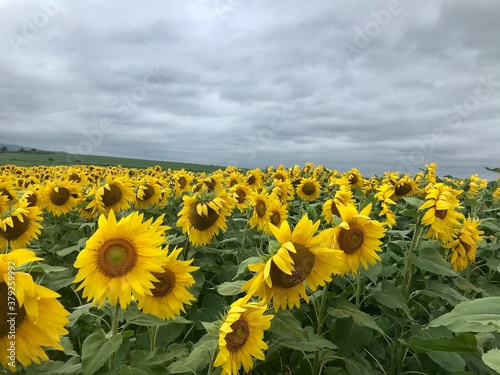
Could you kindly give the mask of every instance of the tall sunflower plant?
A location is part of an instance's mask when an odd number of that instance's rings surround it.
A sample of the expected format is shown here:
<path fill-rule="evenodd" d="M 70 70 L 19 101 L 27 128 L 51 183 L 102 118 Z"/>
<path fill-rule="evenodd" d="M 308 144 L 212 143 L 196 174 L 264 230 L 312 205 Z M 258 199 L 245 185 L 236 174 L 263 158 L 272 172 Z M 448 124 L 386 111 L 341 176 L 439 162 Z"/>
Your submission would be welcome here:
<path fill-rule="evenodd" d="M 475 174 L 466 178 L 440 177 L 434 162 L 411 174 L 389 171 L 379 176 L 369 176 L 354 168 L 344 172 L 308 163 L 288 168 L 282 165 L 244 171 L 235 167 L 201 172 L 165 169 L 155 166 L 141 169 L 118 166 L 0 166 L 0 268 L 2 369 L 5 373 L 36 374 L 266 374 L 455 374 L 459 373 L 492 374 L 499 372 L 500 250 L 499 242 L 500 180 L 486 181 Z"/>

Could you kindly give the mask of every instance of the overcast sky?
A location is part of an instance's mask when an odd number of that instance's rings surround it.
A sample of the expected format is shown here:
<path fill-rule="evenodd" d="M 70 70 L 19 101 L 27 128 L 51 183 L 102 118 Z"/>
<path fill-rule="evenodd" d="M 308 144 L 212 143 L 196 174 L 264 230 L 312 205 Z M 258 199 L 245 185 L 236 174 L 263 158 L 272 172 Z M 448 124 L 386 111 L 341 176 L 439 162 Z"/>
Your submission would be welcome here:
<path fill-rule="evenodd" d="M 493 180 L 498 176 L 483 167 L 500 167 L 500 1 L 416 1 L 406 0 L 372 1 L 295 0 L 279 1 L 249 0 L 94 1 L 58 0 L 23 1 L 0 0 L 0 142 L 80 154 L 91 154 L 245 167 L 290 166 L 311 162 L 342 171 L 355 167 L 368 176 L 396 170 L 413 174 L 432 161 L 438 162 L 438 173 L 464 177 L 474 173 Z"/>

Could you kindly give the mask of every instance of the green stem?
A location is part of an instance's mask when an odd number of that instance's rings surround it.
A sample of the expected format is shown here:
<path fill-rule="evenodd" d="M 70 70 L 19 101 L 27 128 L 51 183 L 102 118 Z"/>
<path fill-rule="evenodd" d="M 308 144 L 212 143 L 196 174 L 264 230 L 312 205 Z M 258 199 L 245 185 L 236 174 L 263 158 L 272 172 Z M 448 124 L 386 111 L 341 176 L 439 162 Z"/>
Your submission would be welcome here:
<path fill-rule="evenodd" d="M 158 329 L 158 327 L 156 326 L 149 326 L 148 329 L 150 344 L 150 351 L 153 352 L 156 346 L 156 340 Z"/>
<path fill-rule="evenodd" d="M 317 313 L 318 319 L 317 323 L 316 332 L 318 335 L 322 335 L 323 331 L 323 325 L 324 323 L 326 306 L 328 291 L 330 283 L 328 281 L 324 287 L 322 292 L 319 309 Z M 320 374 L 320 369 L 319 352 L 315 353 L 314 361 L 313 374 Z"/>
<path fill-rule="evenodd" d="M 360 300 L 362 284 L 363 284 L 363 279 L 362 275 L 358 273 L 357 276 L 356 295 L 355 302 L 357 307 L 359 308 L 360 304 Z"/>
<path fill-rule="evenodd" d="M 111 338 L 118 334 L 119 317 L 120 309 L 121 309 L 119 303 L 117 303 L 111 317 Z M 114 370 L 116 357 L 116 352 L 113 352 L 109 360 L 109 366 L 111 370 Z"/>

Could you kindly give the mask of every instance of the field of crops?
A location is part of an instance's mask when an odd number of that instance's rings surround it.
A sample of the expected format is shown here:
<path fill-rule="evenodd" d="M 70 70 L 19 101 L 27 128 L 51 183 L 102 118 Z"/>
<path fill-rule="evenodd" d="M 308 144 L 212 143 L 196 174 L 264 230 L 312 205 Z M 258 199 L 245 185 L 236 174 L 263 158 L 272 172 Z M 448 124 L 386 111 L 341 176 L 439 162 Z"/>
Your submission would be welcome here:
<path fill-rule="evenodd" d="M 411 175 L 388 171 L 381 176 L 364 176 L 356 169 L 341 172 L 309 163 L 291 168 L 281 166 L 243 171 L 233 167 L 206 172 L 194 172 L 182 169 L 108 167 L 91 165 L 21 167 L 8 164 L 0 167 L 0 331 L 0 372 L 28 374 L 118 374 L 122 375 L 169 374 L 439 374 L 500 374 L 500 181 L 486 181 L 475 175 L 462 179 L 440 176 L 434 163 Z"/>

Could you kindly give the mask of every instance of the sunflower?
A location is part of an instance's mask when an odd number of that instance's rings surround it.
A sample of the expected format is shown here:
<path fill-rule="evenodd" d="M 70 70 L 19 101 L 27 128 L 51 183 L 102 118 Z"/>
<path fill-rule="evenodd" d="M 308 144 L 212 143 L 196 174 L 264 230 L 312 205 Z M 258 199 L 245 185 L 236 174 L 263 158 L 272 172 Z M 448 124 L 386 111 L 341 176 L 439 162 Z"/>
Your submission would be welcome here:
<path fill-rule="evenodd" d="M 279 228 L 271 224 L 269 226 L 278 243 L 279 248 L 266 262 L 248 265 L 249 270 L 257 273 L 254 277 L 243 284 L 242 289 L 248 291 L 247 299 L 255 295 L 267 303 L 273 300 L 274 310 L 289 308 L 300 307 L 300 297 L 309 302 L 306 292 L 306 283 L 313 293 L 320 286 L 324 286 L 326 281 L 331 281 L 331 274 L 340 272 L 341 252 L 325 246 L 332 230 L 326 230 L 315 236 L 320 223 L 319 219 L 315 224 L 305 215 L 297 224 L 292 233 L 288 221 L 284 221 Z"/>
<path fill-rule="evenodd" d="M 262 182 L 262 178 L 263 172 L 258 168 L 254 169 L 247 172 L 246 177 L 246 184 L 250 187 L 255 190 L 259 188 Z"/>
<path fill-rule="evenodd" d="M 475 261 L 476 249 L 476 245 L 482 240 L 481 236 L 484 232 L 477 228 L 480 224 L 479 219 L 473 220 L 469 217 L 463 220 L 463 225 L 457 235 L 455 240 L 442 246 L 451 250 L 448 258 L 453 267 L 457 272 L 465 269 L 470 261 L 471 264 Z"/>
<path fill-rule="evenodd" d="M 347 186 L 341 185 L 339 189 L 337 190 L 333 199 L 330 199 L 325 202 L 322 207 L 322 216 L 324 216 L 326 222 L 333 223 L 334 219 L 334 215 L 340 218 L 340 213 L 337 207 L 339 205 L 346 205 L 355 203 L 352 192 Z"/>
<path fill-rule="evenodd" d="M 426 200 L 419 208 L 419 210 L 427 210 L 422 219 L 422 223 L 429 227 L 425 238 L 432 238 L 440 240 L 443 244 L 453 241 L 453 235 L 460 225 L 458 218 L 463 215 L 456 210 L 461 208 L 460 203 L 457 197 L 462 191 L 453 189 L 442 183 L 436 183 L 428 192 L 426 196 Z"/>
<path fill-rule="evenodd" d="M 191 190 L 191 184 L 194 178 L 193 174 L 182 169 L 173 173 L 172 176 L 174 183 L 174 194 L 177 196 L 181 196 L 184 192 L 189 193 Z"/>
<path fill-rule="evenodd" d="M 318 198 L 321 192 L 321 188 L 319 184 L 315 178 L 303 178 L 298 186 L 297 185 L 296 191 L 297 195 L 303 200 L 308 201 L 313 201 Z"/>
<path fill-rule="evenodd" d="M 134 201 L 134 193 L 127 177 L 120 177 L 109 175 L 106 178 L 104 186 L 99 184 L 92 189 L 89 193 L 90 196 L 94 196 L 93 200 L 88 204 L 86 208 L 91 210 L 95 214 L 107 214 L 112 210 L 117 213 L 130 207 L 130 203 Z"/>
<path fill-rule="evenodd" d="M 358 169 L 354 168 L 353 168 L 343 176 L 346 179 L 347 183 L 351 188 L 351 189 L 358 188 L 362 188 L 364 185 L 363 177 Z"/>
<path fill-rule="evenodd" d="M 274 315 L 270 314 L 265 314 L 267 306 L 261 303 L 247 303 L 244 299 L 240 299 L 232 304 L 221 326 L 218 341 L 219 347 L 219 351 L 214 362 L 215 367 L 223 366 L 221 375 L 231 375 L 238 374 L 241 367 L 243 366 L 245 372 L 249 372 L 253 366 L 253 357 L 262 360 L 266 359 L 263 350 L 269 349 L 267 345 L 263 340 L 264 332 L 270 328 Z"/>
<path fill-rule="evenodd" d="M 83 297 L 91 299 L 93 304 L 98 303 L 100 308 L 107 298 L 113 306 L 119 299 L 120 307 L 125 308 L 130 302 L 132 294 L 140 296 L 146 294 L 152 295 L 153 283 L 159 281 L 152 272 L 162 273 L 166 260 L 165 251 L 160 247 L 165 240 L 164 231 L 170 228 L 161 225 L 163 219 L 163 215 L 153 222 L 151 218 L 143 223 L 143 214 L 135 212 L 117 222 L 113 211 L 110 210 L 107 220 L 103 214 L 98 219 L 98 230 L 87 240 L 85 249 L 80 252 L 73 266 L 79 269 L 75 278 L 74 283 L 82 282 L 76 290 L 83 289 Z"/>
<path fill-rule="evenodd" d="M 13 180 L 9 178 L 3 177 L 5 176 L 0 176 L 0 195 L 5 195 L 8 199 L 8 201 L 12 201 L 17 200 L 18 196 L 16 192 L 15 184 Z"/>
<path fill-rule="evenodd" d="M 47 210 L 56 216 L 68 213 L 74 208 L 79 201 L 80 191 L 80 186 L 73 182 L 61 180 L 54 180 L 46 183 L 45 187 L 41 190 L 42 206 Z"/>
<path fill-rule="evenodd" d="M 288 214 L 287 207 L 276 199 L 270 198 L 268 210 L 270 214 L 269 219 L 269 223 L 277 227 L 280 227 L 283 221 L 287 220 Z M 266 233 L 272 233 L 268 225 L 266 229 Z"/>
<path fill-rule="evenodd" d="M 188 195 L 183 196 L 183 208 L 178 214 L 180 217 L 177 222 L 177 226 L 182 227 L 183 233 L 188 233 L 189 241 L 195 246 L 200 246 L 208 244 L 214 235 L 218 234 L 220 229 L 225 231 L 227 226 L 226 221 L 227 216 L 230 216 L 234 203 L 227 195 L 224 189 L 217 194 L 213 194 L 188 196 Z"/>
<path fill-rule="evenodd" d="M 249 197 L 251 196 L 251 192 L 250 188 L 246 185 L 242 184 L 237 184 L 230 188 L 230 191 L 235 202 L 237 208 L 242 212 L 248 209 L 249 207 Z"/>
<path fill-rule="evenodd" d="M 382 208 L 378 216 L 385 216 L 386 220 L 385 225 L 391 228 L 396 224 L 396 216 L 391 210 L 391 205 L 395 205 L 397 203 L 391 199 L 395 194 L 393 185 L 389 183 L 384 183 L 377 189 L 377 193 L 373 196 L 380 200 Z"/>
<path fill-rule="evenodd" d="M 12 250 L 27 246 L 32 239 L 37 239 L 41 231 L 42 225 L 38 222 L 42 222 L 42 212 L 38 206 L 29 207 L 29 202 L 25 199 L 21 199 L 15 204 L 1 214 L 0 215 L 0 250 L 4 251 L 9 243 Z"/>
<path fill-rule="evenodd" d="M 418 190 L 418 186 L 416 182 L 411 178 L 406 175 L 396 180 L 394 179 L 390 181 L 394 188 L 394 193 L 392 197 L 391 196 L 392 200 L 397 202 L 399 200 L 403 197 L 408 197 L 417 194 Z"/>
<path fill-rule="evenodd" d="M 78 185 L 81 186 L 85 186 L 89 183 L 86 172 L 80 168 L 72 166 L 72 167 L 68 168 L 64 175 L 67 180 L 73 182 Z"/>
<path fill-rule="evenodd" d="M 278 167 L 274 173 L 272 173 L 272 179 L 274 180 L 285 181 L 289 179 L 289 173 L 290 172 L 286 171 L 285 167 L 281 165 L 281 166 Z"/>
<path fill-rule="evenodd" d="M 245 176 L 242 174 L 236 171 L 233 171 L 226 179 L 226 185 L 230 188 L 231 188 L 236 185 L 245 183 Z"/>
<path fill-rule="evenodd" d="M 213 174 L 203 179 L 202 184 L 202 189 L 203 193 L 214 193 L 216 194 L 222 190 L 223 190 L 224 176 L 220 173 L 213 173 Z"/>
<path fill-rule="evenodd" d="M 9 207 L 8 201 L 9 201 L 8 197 L 6 195 L 0 194 L 0 217 Z"/>
<path fill-rule="evenodd" d="M 492 196 L 495 200 L 500 200 L 500 186 L 498 186 L 493 193 Z"/>
<path fill-rule="evenodd" d="M 42 360 L 50 360 L 42 347 L 51 347 L 57 350 L 64 350 L 60 343 L 60 336 L 69 333 L 64 327 L 68 322 L 67 317 L 69 313 L 57 299 L 60 295 L 42 286 L 35 283 L 29 274 L 16 271 L 18 267 L 30 262 L 40 260 L 32 251 L 21 249 L 0 256 L 0 363 L 10 371 L 15 372 L 18 363 L 25 367 L 29 366 L 33 362 L 40 365 Z"/>
<path fill-rule="evenodd" d="M 265 231 L 270 220 L 270 213 L 268 208 L 269 204 L 269 195 L 263 190 L 260 194 L 253 194 L 250 198 L 250 203 L 253 208 L 252 218 L 250 216 L 249 223 L 250 227 L 253 228 L 257 227 L 258 230 Z"/>
<path fill-rule="evenodd" d="M 135 206 L 142 209 L 145 209 L 154 205 L 158 203 L 162 197 L 161 191 L 161 187 L 157 179 L 151 176 L 147 176 L 138 181 L 138 188 L 136 193 Z"/>
<path fill-rule="evenodd" d="M 479 192 L 481 190 L 487 187 L 487 181 L 486 179 L 482 179 L 476 174 L 473 175 L 471 175 L 468 182 L 469 182 L 469 188 L 467 192 L 471 194 L 472 196 L 476 196 Z"/>
<path fill-rule="evenodd" d="M 376 262 L 381 260 L 377 252 L 382 251 L 380 246 L 383 242 L 379 240 L 384 236 L 386 230 L 379 221 L 370 219 L 369 215 L 372 207 L 371 203 L 358 213 L 356 207 L 350 204 L 346 206 L 342 205 L 337 205 L 342 223 L 332 229 L 333 248 L 341 250 L 342 257 L 340 274 L 343 275 L 351 271 L 354 275 L 358 272 L 360 265 L 363 265 L 364 269 L 368 269 L 368 263 L 374 265 Z"/>
<path fill-rule="evenodd" d="M 187 289 L 191 287 L 195 282 L 191 273 L 199 269 L 199 267 L 191 266 L 192 260 L 185 261 L 177 260 L 178 256 L 183 248 L 179 248 L 172 251 L 167 257 L 167 262 L 163 267 L 163 273 L 152 273 L 159 281 L 153 283 L 154 287 L 151 291 L 152 295 L 136 295 L 139 309 L 146 313 L 154 315 L 162 319 L 173 319 L 177 316 L 179 316 L 181 311 L 185 313 L 184 304 L 190 305 L 195 298 Z"/>
<path fill-rule="evenodd" d="M 289 179 L 282 180 L 278 179 L 274 179 L 272 185 L 271 195 L 276 197 L 284 204 L 288 204 L 288 202 L 294 198 L 295 194 L 295 189 L 293 185 Z"/>

